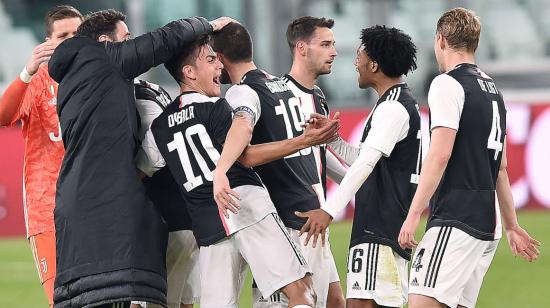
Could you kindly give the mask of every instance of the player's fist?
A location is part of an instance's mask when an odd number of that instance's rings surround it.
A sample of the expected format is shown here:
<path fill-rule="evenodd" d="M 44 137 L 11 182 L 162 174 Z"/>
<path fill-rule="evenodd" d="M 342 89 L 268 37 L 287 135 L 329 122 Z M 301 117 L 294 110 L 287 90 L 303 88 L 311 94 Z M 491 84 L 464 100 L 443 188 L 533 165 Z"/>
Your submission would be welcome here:
<path fill-rule="evenodd" d="M 26 65 L 26 70 L 31 76 L 35 74 L 38 70 L 39 66 L 43 63 L 47 62 L 50 58 L 58 44 L 51 41 L 47 41 L 41 44 L 40 44 L 34 48 L 31 56 Z"/>

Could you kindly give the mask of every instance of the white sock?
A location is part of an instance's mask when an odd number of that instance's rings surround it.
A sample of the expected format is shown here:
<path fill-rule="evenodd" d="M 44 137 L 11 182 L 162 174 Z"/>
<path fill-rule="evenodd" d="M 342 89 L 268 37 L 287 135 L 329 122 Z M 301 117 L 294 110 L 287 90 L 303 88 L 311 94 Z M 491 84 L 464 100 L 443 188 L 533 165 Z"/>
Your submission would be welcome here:
<path fill-rule="evenodd" d="M 291 307 L 293 308 L 312 308 L 311 306 L 307 305 L 298 305 L 296 306 Z"/>

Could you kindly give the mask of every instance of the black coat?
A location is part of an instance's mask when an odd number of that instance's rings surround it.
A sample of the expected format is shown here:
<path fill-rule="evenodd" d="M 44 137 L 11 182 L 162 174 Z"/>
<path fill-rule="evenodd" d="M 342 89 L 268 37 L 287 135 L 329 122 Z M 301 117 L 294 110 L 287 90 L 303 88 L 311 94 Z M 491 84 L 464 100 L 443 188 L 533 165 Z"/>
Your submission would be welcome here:
<path fill-rule="evenodd" d="M 137 174 L 134 158 L 138 145 L 138 121 L 133 89 L 133 78 L 170 59 L 184 46 L 203 34 L 211 32 L 212 28 L 204 18 L 190 18 L 172 22 L 161 28 L 128 41 L 117 43 L 100 43 L 86 37 L 76 37 L 65 41 L 56 49 L 49 63 L 49 73 L 59 84 L 57 108 L 66 151 L 58 180 L 55 211 L 57 268 L 54 296 L 55 307 L 86 307 L 126 300 L 140 300 L 166 305 L 166 281 L 165 257 L 167 236 L 167 230 L 157 211 L 146 196 L 144 187 Z"/>

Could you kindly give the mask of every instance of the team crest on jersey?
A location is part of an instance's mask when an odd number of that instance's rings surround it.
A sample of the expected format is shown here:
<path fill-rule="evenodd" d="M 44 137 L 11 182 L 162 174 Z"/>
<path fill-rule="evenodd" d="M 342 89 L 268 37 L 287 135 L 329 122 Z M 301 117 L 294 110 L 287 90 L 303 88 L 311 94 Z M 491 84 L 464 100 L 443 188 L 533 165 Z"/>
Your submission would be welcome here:
<path fill-rule="evenodd" d="M 415 259 L 411 267 L 413 270 L 414 268 L 416 272 L 419 272 L 420 270 L 423 266 L 421 262 L 422 260 L 423 255 L 425 251 L 425 250 L 423 247 L 417 254 Z"/>

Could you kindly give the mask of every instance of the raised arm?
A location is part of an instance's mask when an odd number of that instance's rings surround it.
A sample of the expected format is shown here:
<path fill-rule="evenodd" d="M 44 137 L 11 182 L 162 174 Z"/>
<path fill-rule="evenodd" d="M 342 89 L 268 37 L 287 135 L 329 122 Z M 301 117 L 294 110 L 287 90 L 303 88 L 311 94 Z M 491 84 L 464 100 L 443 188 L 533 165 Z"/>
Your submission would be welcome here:
<path fill-rule="evenodd" d="M 173 57 L 181 48 L 195 40 L 198 36 L 211 33 L 213 29 L 212 25 L 205 19 L 201 17 L 190 18 L 173 21 L 160 28 L 123 42 L 106 42 L 106 50 L 113 63 L 118 66 L 127 79 L 133 79 L 152 68 L 167 61 Z"/>
<path fill-rule="evenodd" d="M 0 125 L 3 126 L 11 125 L 18 120 L 21 114 L 21 109 L 25 107 L 23 104 L 25 95 L 32 77 L 37 72 L 40 65 L 48 60 L 57 46 L 59 44 L 48 41 L 35 47 L 30 58 L 20 74 L 8 87 L 0 99 Z"/>

